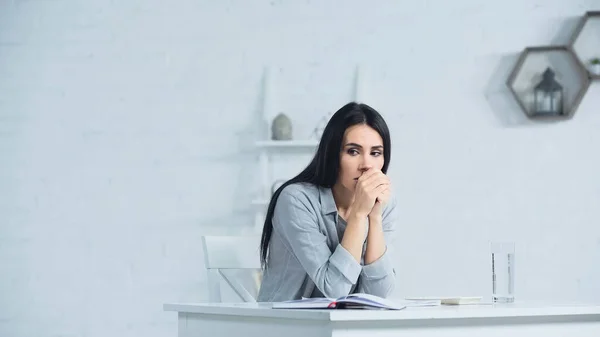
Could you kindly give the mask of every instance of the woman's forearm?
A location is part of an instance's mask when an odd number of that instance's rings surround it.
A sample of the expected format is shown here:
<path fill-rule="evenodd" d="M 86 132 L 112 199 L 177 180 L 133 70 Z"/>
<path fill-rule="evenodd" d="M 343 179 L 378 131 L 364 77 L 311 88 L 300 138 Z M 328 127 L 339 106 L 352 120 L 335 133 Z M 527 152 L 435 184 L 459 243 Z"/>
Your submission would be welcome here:
<path fill-rule="evenodd" d="M 385 253 L 386 249 L 386 244 L 382 225 L 382 221 L 381 217 L 369 217 L 369 226 L 367 240 L 367 246 L 365 254 L 364 263 L 366 265 L 373 263 L 377 260 Z"/>
<path fill-rule="evenodd" d="M 355 259 L 359 263 L 361 262 L 366 223 L 367 216 L 353 212 L 351 212 L 347 220 L 347 225 L 342 239 L 341 244 Z"/>

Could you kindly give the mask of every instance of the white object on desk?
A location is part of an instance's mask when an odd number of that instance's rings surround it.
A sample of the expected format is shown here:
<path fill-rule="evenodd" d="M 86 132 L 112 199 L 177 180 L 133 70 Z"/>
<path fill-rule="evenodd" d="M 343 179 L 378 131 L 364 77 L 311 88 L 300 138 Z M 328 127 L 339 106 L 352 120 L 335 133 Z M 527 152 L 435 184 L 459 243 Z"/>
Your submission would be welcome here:
<path fill-rule="evenodd" d="M 564 336 L 595 337 L 600 336 L 600 306 L 574 305 L 538 305 L 517 303 L 496 305 L 445 306 L 415 307 L 397 311 L 347 310 L 271 309 L 271 303 L 243 303 L 241 304 L 164 304 L 164 310 L 178 312 L 179 328 L 179 337 L 214 336 L 234 336 L 279 337 L 283 335 L 287 337 L 326 336 L 347 337 L 354 336 L 417 336 L 421 337 L 440 336 L 465 337 L 536 336 L 553 337 Z"/>
<path fill-rule="evenodd" d="M 419 297 L 409 298 L 405 299 L 419 302 L 422 301 L 438 301 L 442 305 L 465 305 L 480 304 L 483 297 L 466 297 L 462 296 L 460 297 Z"/>

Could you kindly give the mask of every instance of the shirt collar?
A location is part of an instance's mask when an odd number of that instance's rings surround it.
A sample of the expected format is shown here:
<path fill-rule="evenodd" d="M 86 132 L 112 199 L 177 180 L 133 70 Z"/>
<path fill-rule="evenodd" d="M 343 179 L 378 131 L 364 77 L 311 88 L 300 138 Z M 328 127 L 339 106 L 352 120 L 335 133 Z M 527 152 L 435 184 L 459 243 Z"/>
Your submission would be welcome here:
<path fill-rule="evenodd" d="M 337 212 L 337 207 L 334 200 L 331 188 L 323 187 L 319 187 L 319 191 L 321 206 L 321 210 L 323 214 L 330 214 L 332 213 Z"/>

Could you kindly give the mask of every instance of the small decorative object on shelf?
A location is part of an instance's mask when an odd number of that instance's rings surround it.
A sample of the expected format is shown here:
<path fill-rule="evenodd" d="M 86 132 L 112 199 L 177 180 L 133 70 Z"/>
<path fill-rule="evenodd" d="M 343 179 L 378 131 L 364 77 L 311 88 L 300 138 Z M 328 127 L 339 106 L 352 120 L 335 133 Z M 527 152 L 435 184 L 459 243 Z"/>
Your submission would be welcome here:
<path fill-rule="evenodd" d="M 283 113 L 279 113 L 274 119 L 272 125 L 271 132 L 272 130 L 272 140 L 292 140 L 292 124 L 290 118 Z"/>
<path fill-rule="evenodd" d="M 596 57 L 590 61 L 590 71 L 595 75 L 600 75 L 600 58 Z"/>
<path fill-rule="evenodd" d="M 549 67 L 544 71 L 542 79 L 536 86 L 534 92 L 535 97 L 534 102 L 535 105 L 534 110 L 534 115 L 558 116 L 563 114 L 563 87 L 555 79 L 555 73 Z"/>

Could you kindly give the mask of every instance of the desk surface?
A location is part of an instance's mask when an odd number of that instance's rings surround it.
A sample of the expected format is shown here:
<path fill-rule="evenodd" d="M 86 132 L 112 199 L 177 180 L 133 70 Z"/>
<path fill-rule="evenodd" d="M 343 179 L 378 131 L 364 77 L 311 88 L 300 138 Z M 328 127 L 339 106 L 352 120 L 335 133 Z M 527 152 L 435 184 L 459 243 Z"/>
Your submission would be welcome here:
<path fill-rule="evenodd" d="M 567 318 L 575 316 L 585 317 L 587 320 L 600 321 L 600 305 L 580 304 L 547 304 L 536 302 L 530 303 L 492 304 L 422 307 L 411 307 L 400 310 L 326 310 L 304 309 L 272 309 L 270 303 L 221 303 L 217 304 L 203 303 L 172 303 L 164 305 L 164 310 L 192 314 L 218 315 L 225 316 L 245 316 L 259 318 L 280 318 L 302 320 L 337 321 L 415 321 L 437 319 L 492 319 L 496 318 L 506 320 L 527 318 L 537 321 L 554 320 L 558 317 Z"/>

